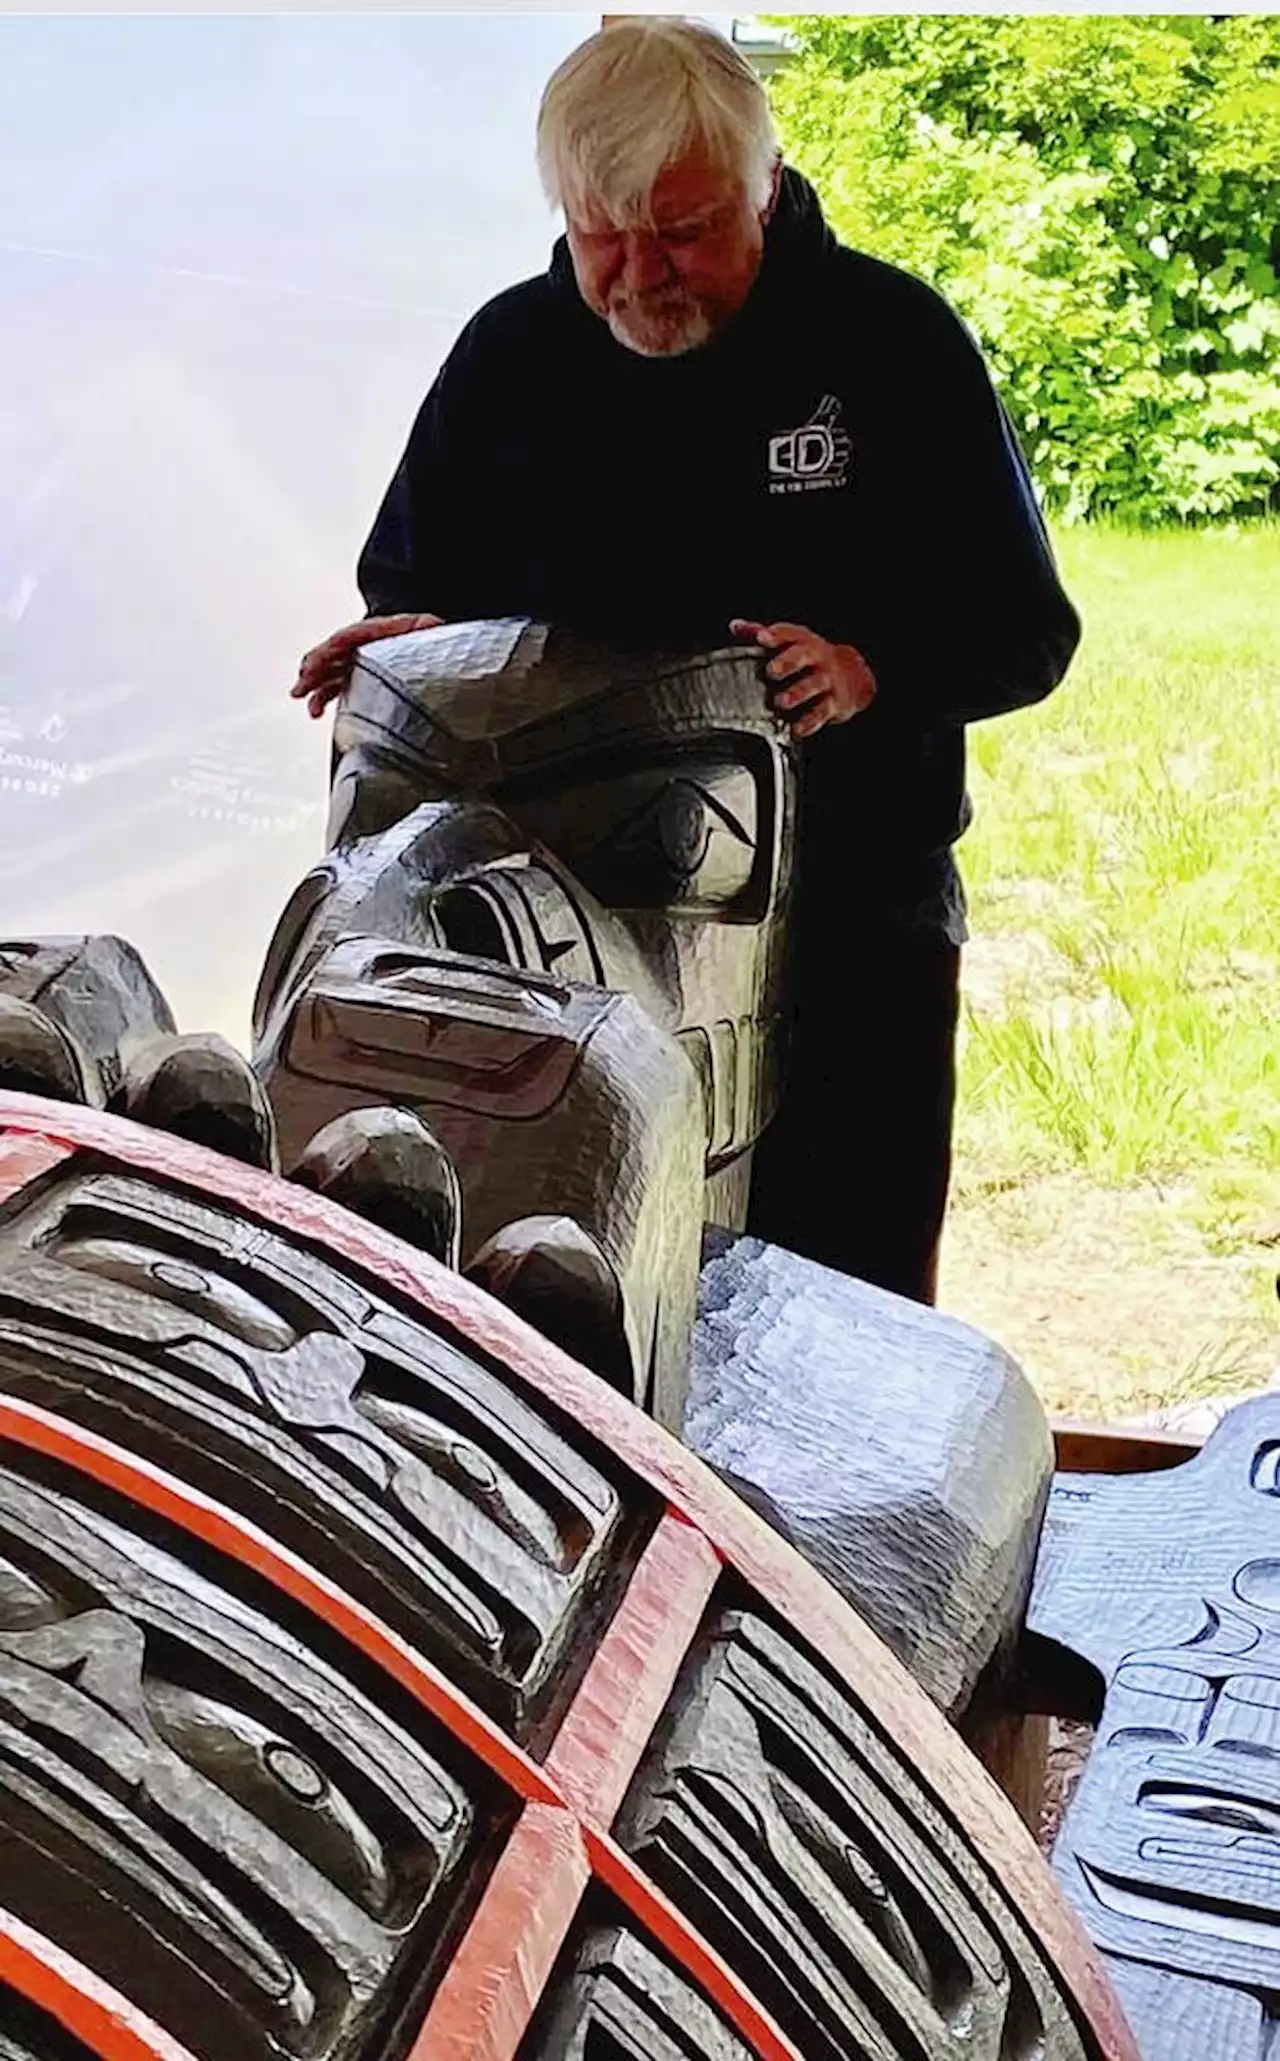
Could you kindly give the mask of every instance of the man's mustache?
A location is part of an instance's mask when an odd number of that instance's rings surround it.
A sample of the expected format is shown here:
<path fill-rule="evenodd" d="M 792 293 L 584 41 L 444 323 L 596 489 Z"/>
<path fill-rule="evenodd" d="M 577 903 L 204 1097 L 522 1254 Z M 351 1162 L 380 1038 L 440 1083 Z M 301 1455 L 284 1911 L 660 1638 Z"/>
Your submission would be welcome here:
<path fill-rule="evenodd" d="M 611 295 L 610 306 L 620 313 L 631 311 L 667 311 L 695 306 L 695 297 L 683 288 L 664 287 L 640 292 Z"/>

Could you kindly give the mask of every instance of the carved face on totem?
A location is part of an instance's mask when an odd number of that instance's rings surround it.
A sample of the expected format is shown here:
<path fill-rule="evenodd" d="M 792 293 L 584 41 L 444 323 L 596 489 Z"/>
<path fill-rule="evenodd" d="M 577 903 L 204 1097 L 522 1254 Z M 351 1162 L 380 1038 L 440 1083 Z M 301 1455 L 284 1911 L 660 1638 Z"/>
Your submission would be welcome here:
<path fill-rule="evenodd" d="M 741 1224 L 752 1146 L 777 1106 L 783 1060 L 782 980 L 797 798 L 792 748 L 770 715 L 755 655 L 737 650 L 663 660 L 600 650 L 523 620 L 447 626 L 366 648 L 337 720 L 329 856 L 300 886 L 276 928 L 255 1011 L 255 1062 L 273 1103 L 287 1170 L 322 1127 L 350 1110 L 392 1103 L 418 1113 L 452 1156 L 463 1190 L 463 1260 L 519 1218 L 565 1215 L 594 1239 L 618 1279 L 636 1399 L 679 1428 L 704 1220 Z"/>
<path fill-rule="evenodd" d="M 384 870 L 412 876 L 413 910 L 393 910 L 389 882 L 364 868 L 356 910 L 347 898 L 340 927 L 419 937 L 484 961 L 636 994 L 660 1026 L 678 1037 L 702 1082 L 708 1117 L 707 1164 L 712 1173 L 745 1151 L 773 1111 L 781 1062 L 780 989 L 795 828 L 796 778 L 791 748 L 768 711 L 755 654 L 739 650 L 662 661 L 603 651 L 522 620 L 450 626 L 366 647 L 337 721 L 330 845 L 339 854 L 431 803 L 448 805 L 448 827 L 433 817 L 429 847 L 386 849 Z M 284 921 L 259 994 L 258 1027 L 319 940 L 338 933 L 323 885 L 313 875 Z"/>

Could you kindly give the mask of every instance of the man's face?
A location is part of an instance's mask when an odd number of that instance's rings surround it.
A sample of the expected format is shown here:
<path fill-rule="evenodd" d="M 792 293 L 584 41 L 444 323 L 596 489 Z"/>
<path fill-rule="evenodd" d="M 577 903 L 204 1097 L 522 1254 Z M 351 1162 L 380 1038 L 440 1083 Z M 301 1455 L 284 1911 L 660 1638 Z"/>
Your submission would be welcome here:
<path fill-rule="evenodd" d="M 764 229 L 770 209 L 756 206 L 742 181 L 695 155 L 664 170 L 654 186 L 647 223 L 619 225 L 589 211 L 567 220 L 568 241 L 578 287 L 588 306 L 607 322 L 615 340 L 643 356 L 675 356 L 703 346 L 743 306 L 757 275 L 764 249 Z"/>

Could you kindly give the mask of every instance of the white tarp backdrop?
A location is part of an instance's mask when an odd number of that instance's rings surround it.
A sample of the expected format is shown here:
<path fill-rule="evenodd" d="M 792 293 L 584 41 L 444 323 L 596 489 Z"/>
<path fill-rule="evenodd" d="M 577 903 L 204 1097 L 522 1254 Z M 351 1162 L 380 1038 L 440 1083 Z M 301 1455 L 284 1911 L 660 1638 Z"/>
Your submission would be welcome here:
<path fill-rule="evenodd" d="M 0 935 L 118 931 L 144 951 L 185 1029 L 218 1028 L 243 1043 L 255 974 L 280 905 L 321 848 L 328 731 L 285 698 L 302 650 L 360 610 L 353 562 L 419 400 L 460 324 L 494 290 L 543 266 L 554 227 L 532 170 L 532 125 L 543 80 L 563 53 L 598 24 L 598 15 L 0 18 Z"/>

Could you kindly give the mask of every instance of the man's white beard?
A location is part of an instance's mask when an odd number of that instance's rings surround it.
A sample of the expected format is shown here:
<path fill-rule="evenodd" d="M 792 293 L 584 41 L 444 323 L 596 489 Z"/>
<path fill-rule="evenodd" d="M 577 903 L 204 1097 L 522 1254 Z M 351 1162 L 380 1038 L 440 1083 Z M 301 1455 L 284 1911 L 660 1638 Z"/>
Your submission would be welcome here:
<path fill-rule="evenodd" d="M 683 294 L 665 302 L 656 298 L 648 303 L 631 301 L 620 307 L 609 305 L 606 318 L 613 338 L 631 351 L 649 358 L 680 355 L 701 347 L 711 338 L 714 326 L 706 307 Z"/>

